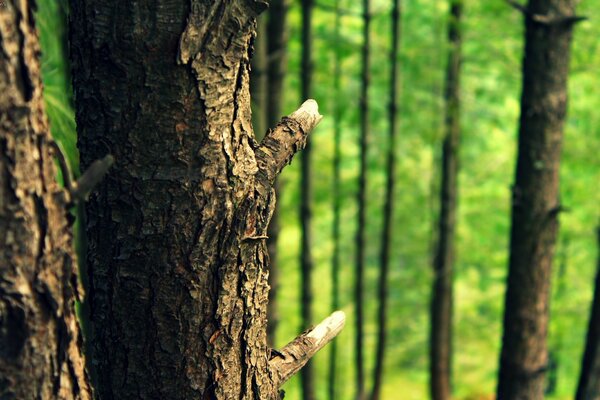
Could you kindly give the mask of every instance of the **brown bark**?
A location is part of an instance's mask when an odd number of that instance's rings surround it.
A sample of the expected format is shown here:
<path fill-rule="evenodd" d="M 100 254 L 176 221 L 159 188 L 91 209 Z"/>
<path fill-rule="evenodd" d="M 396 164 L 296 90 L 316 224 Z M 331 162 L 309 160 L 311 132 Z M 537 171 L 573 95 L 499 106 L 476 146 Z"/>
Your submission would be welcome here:
<path fill-rule="evenodd" d="M 450 4 L 450 12 L 448 28 L 449 55 L 446 69 L 445 110 L 445 132 L 442 151 L 442 176 L 440 192 L 440 212 L 438 224 L 438 237 L 436 250 L 433 262 L 434 276 L 431 305 L 430 346 L 430 392 L 433 400 L 448 400 L 451 394 L 452 332 L 453 310 L 453 274 L 455 229 L 456 223 L 458 164 L 458 149 L 460 133 L 460 88 L 462 0 L 452 0 Z"/>
<path fill-rule="evenodd" d="M 390 95 L 388 115 L 389 121 L 389 141 L 387 150 L 386 181 L 383 228 L 382 232 L 380 256 L 380 267 L 378 287 L 378 299 L 379 303 L 378 314 L 378 326 L 373 389 L 371 395 L 371 400 L 379 400 L 383 379 L 385 361 L 387 316 L 388 312 L 388 289 L 390 253 L 393 237 L 393 208 L 395 200 L 395 178 L 396 158 L 395 154 L 398 132 L 398 90 L 399 86 L 398 73 L 398 61 L 400 37 L 401 10 L 400 0 L 394 0 L 391 16 L 392 27 L 391 36 L 392 47 L 390 53 L 391 74 L 390 79 Z"/>
<path fill-rule="evenodd" d="M 302 326 L 309 326 L 313 323 L 312 303 L 313 299 L 312 284 L 313 259 L 312 254 L 312 195 L 313 191 L 312 176 L 312 147 L 309 141 L 302 154 L 301 175 L 301 184 L 300 215 L 302 236 L 301 241 L 301 306 Z M 312 22 L 313 0 L 302 0 L 302 50 L 301 73 L 301 95 L 303 100 L 311 97 L 312 90 Z M 301 373 L 302 399 L 315 400 L 314 372 L 312 363 L 308 363 Z"/>
<path fill-rule="evenodd" d="M 267 4 L 261 1 L 236 0 L 227 2 L 194 1 L 143 4 L 119 0 L 73 0 L 72 11 L 71 49 L 81 154 L 83 164 L 110 150 L 115 156 L 116 166 L 90 201 L 88 220 L 91 314 L 99 398 L 159 398 L 275 399 L 283 372 L 269 361 L 266 333 L 268 259 L 265 238 L 274 202 L 274 180 L 296 151 L 304 147 L 308 133 L 321 120 L 315 101 L 309 101 L 267 133 L 260 145 L 255 141 L 251 123 L 249 89 L 250 45 L 255 34 L 255 18 Z"/>
<path fill-rule="evenodd" d="M 45 114 L 40 75 L 38 35 L 34 24 L 33 5 L 30 1 L 4 0 L 0 6 L 0 277 L 0 399 L 91 399 L 91 393 L 84 367 L 84 360 L 81 350 L 81 337 L 74 309 L 75 298 L 78 294 L 72 225 L 73 219 L 68 210 L 72 199 L 69 193 L 59 187 L 55 180 L 54 153 L 57 148 L 50 137 L 47 119 Z"/>
<path fill-rule="evenodd" d="M 268 99 L 267 54 L 267 47 L 268 43 L 266 14 L 262 14 L 257 19 L 256 37 L 253 43 L 253 52 L 251 60 L 250 87 L 253 127 L 258 140 L 266 133 L 267 127 L 267 103 Z"/>
<path fill-rule="evenodd" d="M 267 122 L 269 127 L 275 125 L 281 116 L 281 105 L 284 101 L 283 94 L 284 77 L 287 66 L 287 14 L 289 6 L 287 0 L 274 0 L 270 2 L 269 15 L 267 26 L 268 43 L 267 60 Z M 277 247 L 280 229 L 279 222 L 279 205 L 276 203 L 268 230 L 268 237 L 267 243 L 269 254 L 269 283 L 270 287 L 268 311 L 268 336 L 272 344 L 276 344 L 276 332 L 279 319 L 278 315 L 277 294 L 279 283 L 279 268 Z M 281 196 L 282 186 L 277 179 L 275 189 L 277 196 Z"/>
<path fill-rule="evenodd" d="M 516 179 L 513 189 L 509 269 L 505 302 L 504 329 L 497 394 L 498 399 L 542 399 L 548 361 L 546 341 L 547 333 L 551 268 L 558 226 L 559 200 L 559 171 L 562 136 L 567 107 L 567 82 L 574 9 L 574 0 L 530 0 L 526 8 L 521 9 L 525 16 L 525 51 L 523 61 L 523 81 Z"/>
<path fill-rule="evenodd" d="M 366 222 L 367 158 L 369 135 L 369 117 L 368 94 L 370 79 L 369 67 L 370 63 L 370 25 L 371 19 L 370 0 L 363 0 L 363 35 L 360 110 L 360 166 L 358 188 L 358 219 L 356 237 L 356 262 L 354 295 L 356 303 L 356 318 L 355 343 L 356 351 L 355 360 L 357 393 L 356 400 L 362 400 L 365 395 L 364 348 L 364 279 L 366 236 Z"/>
<path fill-rule="evenodd" d="M 340 0 L 336 0 L 335 5 L 335 15 L 334 30 L 335 40 L 333 48 L 334 54 L 333 72 L 334 102 L 333 128 L 334 132 L 333 181 L 333 219 L 332 236 L 333 244 L 331 273 L 332 289 L 332 309 L 338 310 L 340 306 L 340 233 L 341 207 L 341 128 L 342 108 L 339 99 L 341 94 L 340 85 L 341 72 L 340 35 L 341 19 L 340 4 Z M 337 364 L 338 350 L 337 341 L 333 341 L 331 345 L 328 375 L 328 395 L 330 400 L 337 400 Z"/>
<path fill-rule="evenodd" d="M 590 315 L 586 344 L 576 396 L 576 400 L 600 399 L 600 225 L 597 229 L 598 256 L 594 295 Z"/>

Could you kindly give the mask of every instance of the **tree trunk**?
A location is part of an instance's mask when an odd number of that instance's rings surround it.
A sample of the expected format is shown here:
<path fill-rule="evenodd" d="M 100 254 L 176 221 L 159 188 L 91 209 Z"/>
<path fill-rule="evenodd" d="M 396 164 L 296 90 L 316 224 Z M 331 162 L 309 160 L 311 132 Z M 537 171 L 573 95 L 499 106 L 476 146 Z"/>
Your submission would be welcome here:
<path fill-rule="evenodd" d="M 450 13 L 448 27 L 449 52 L 446 73 L 445 106 L 445 133 L 442 152 L 442 177 L 440 195 L 440 212 L 438 224 L 438 238 L 434 262 L 434 278 L 431 304 L 430 347 L 430 392 L 433 400 L 448 400 L 451 395 L 452 329 L 454 241 L 456 221 L 458 165 L 458 151 L 460 132 L 460 88 L 462 0 L 452 0 L 450 4 Z"/>
<path fill-rule="evenodd" d="M 267 28 L 268 39 L 267 64 L 267 118 L 268 126 L 274 126 L 281 116 L 281 105 L 284 101 L 283 94 L 284 77 L 287 66 L 287 14 L 289 6 L 287 0 L 273 0 L 270 4 Z M 268 311 L 268 337 L 272 344 L 276 344 L 276 332 L 279 320 L 277 302 L 277 294 L 279 282 L 279 268 L 277 247 L 280 229 L 279 224 L 279 205 L 276 203 L 268 230 L 269 239 L 267 241 L 270 261 L 269 272 L 269 283 L 270 287 Z M 277 196 L 281 196 L 281 183 L 276 179 L 275 188 Z"/>
<path fill-rule="evenodd" d="M 504 329 L 497 394 L 499 399 L 542 399 L 548 359 L 546 347 L 551 267 L 558 227 L 559 199 L 559 168 L 563 129 L 567 108 L 567 82 L 574 9 L 574 0 L 530 0 L 526 8 L 518 6 L 525 15 L 525 50 L 523 62 L 523 81 L 516 179 L 513 189 L 509 269 L 505 302 Z"/>
<path fill-rule="evenodd" d="M 364 281 L 366 234 L 365 230 L 366 226 L 366 196 L 367 184 L 366 180 L 367 168 L 367 149 L 369 138 L 369 116 L 368 93 L 370 78 L 369 68 L 370 64 L 370 0 L 363 0 L 363 35 L 360 110 L 360 166 L 358 188 L 358 219 L 356 237 L 356 265 L 355 278 L 356 324 L 355 340 L 356 352 L 356 381 L 357 389 L 356 400 L 362 400 L 365 394 L 364 369 L 364 333 Z"/>
<path fill-rule="evenodd" d="M 342 108 L 339 100 L 341 93 L 340 87 L 341 71 L 340 37 L 341 19 L 340 0 L 335 0 L 334 41 L 333 83 L 334 97 L 334 113 L 333 117 L 334 143 L 333 168 L 333 218 L 332 237 L 333 243 L 331 276 L 332 286 L 332 305 L 333 309 L 339 309 L 340 305 L 340 233 L 341 199 L 341 131 Z M 333 341 L 331 345 L 328 376 L 328 395 L 330 400 L 337 400 L 337 364 L 338 350 L 337 341 Z"/>
<path fill-rule="evenodd" d="M 91 393 L 84 367 L 85 363 L 81 351 L 81 337 L 74 309 L 75 298 L 78 294 L 76 270 L 77 264 L 73 243 L 72 217 L 68 210 L 72 199 L 69 192 L 60 188 L 55 179 L 54 156 L 59 149 L 50 137 L 44 106 L 40 73 L 38 35 L 34 24 L 33 5 L 30 1 L 4 0 L 0 7 L 0 62 L 0 277 L 0 399 L 91 399 Z"/>
<path fill-rule="evenodd" d="M 268 259 L 265 238 L 273 207 L 275 178 L 305 142 L 307 133 L 320 121 L 316 102 L 310 100 L 266 134 L 260 145 L 255 141 L 251 123 L 249 83 L 250 52 L 257 16 L 267 5 L 262 1 L 235 0 L 224 2 L 192 0 L 142 4 L 131 0 L 72 0 L 71 50 L 81 154 L 83 164 L 109 151 L 115 155 L 116 166 L 89 203 L 88 219 L 91 313 L 98 392 L 100 399 L 179 399 L 202 398 L 276 399 L 279 385 L 300 368 L 314 352 L 332 338 L 323 326 L 301 336 L 272 357 L 266 343 Z M 343 314 L 337 313 L 324 323 L 335 325 L 334 334 L 343 326 Z"/>
<path fill-rule="evenodd" d="M 313 269 L 312 246 L 312 195 L 313 191 L 312 176 L 312 154 L 310 141 L 306 146 L 301 156 L 302 160 L 301 169 L 301 186 L 300 213 L 302 237 L 301 246 L 301 304 L 302 326 L 311 326 L 313 317 L 312 312 L 312 273 Z M 302 0 L 302 50 L 301 73 L 301 95 L 303 100 L 311 97 L 312 89 L 312 22 L 313 0 Z M 314 373 L 312 365 L 310 362 L 303 370 L 301 374 L 302 396 L 303 400 L 315 400 Z"/>
<path fill-rule="evenodd" d="M 387 176 L 385 195 L 383 228 L 382 232 L 380 256 L 380 270 L 378 286 L 378 298 L 379 302 L 378 317 L 378 328 L 373 389 L 371 395 L 371 400 L 379 400 L 381 391 L 385 362 L 386 335 L 390 254 L 392 239 L 393 208 L 395 201 L 395 178 L 396 158 L 395 154 L 398 132 L 398 63 L 401 15 L 400 0 L 394 0 L 391 18 L 392 25 L 391 38 L 392 47 L 390 53 L 391 74 L 390 79 L 390 95 L 388 115 L 389 121 L 389 137 L 386 172 Z"/>
<path fill-rule="evenodd" d="M 585 350 L 582 364 L 580 377 L 576 395 L 576 400 L 600 399 L 600 225 L 597 230 L 598 246 L 598 263 L 595 284 L 595 288 L 593 301 L 591 309 Z"/>

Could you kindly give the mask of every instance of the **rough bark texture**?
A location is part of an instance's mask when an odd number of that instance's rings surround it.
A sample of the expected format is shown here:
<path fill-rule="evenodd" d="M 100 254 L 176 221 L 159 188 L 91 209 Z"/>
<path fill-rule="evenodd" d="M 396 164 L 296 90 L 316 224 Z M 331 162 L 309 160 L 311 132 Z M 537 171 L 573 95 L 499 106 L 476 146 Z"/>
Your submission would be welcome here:
<path fill-rule="evenodd" d="M 267 128 L 267 103 L 268 99 L 267 56 L 267 14 L 262 14 L 257 19 L 256 37 L 253 44 L 254 49 L 251 60 L 250 88 L 252 109 L 252 116 L 253 126 L 257 139 L 262 138 L 266 132 Z"/>
<path fill-rule="evenodd" d="M 392 47 L 390 53 L 391 74 L 390 79 L 390 94 L 388 114 L 389 120 L 389 141 L 387 150 L 386 181 L 383 228 L 381 240 L 379 280 L 378 285 L 378 302 L 379 300 L 376 354 L 372 393 L 371 399 L 376 400 L 380 398 L 385 362 L 386 336 L 388 297 L 388 287 L 390 260 L 390 253 L 393 237 L 393 209 L 395 201 L 395 189 L 396 147 L 398 132 L 398 90 L 399 86 L 398 73 L 398 61 L 400 37 L 400 27 L 401 17 L 400 0 L 394 0 L 391 17 L 391 39 Z"/>
<path fill-rule="evenodd" d="M 355 240 L 356 244 L 355 286 L 354 293 L 356 303 L 355 356 L 356 383 L 357 387 L 356 400 L 363 400 L 365 393 L 364 350 L 364 274 L 365 267 L 366 227 L 367 170 L 367 149 L 369 138 L 369 117 L 368 94 L 370 79 L 369 67 L 370 63 L 370 25 L 371 19 L 370 0 L 363 0 L 363 35 L 360 110 L 360 167 L 358 187 L 358 219 L 356 236 Z"/>
<path fill-rule="evenodd" d="M 289 6 L 287 0 L 272 0 L 270 4 L 268 15 L 267 33 L 268 37 L 267 66 L 267 120 L 268 126 L 274 126 L 281 116 L 281 105 L 284 101 L 283 94 L 284 77 L 287 66 L 287 14 Z M 277 247 L 280 229 L 279 222 L 279 207 L 277 202 L 268 229 L 268 238 L 267 243 L 270 261 L 269 266 L 269 283 L 270 287 L 268 311 L 268 337 L 272 344 L 276 344 L 276 332 L 279 320 L 277 302 L 277 294 L 279 283 L 279 268 Z M 282 186 L 277 179 L 275 189 L 277 196 L 281 196 Z"/>
<path fill-rule="evenodd" d="M 73 246 L 72 217 L 68 211 L 70 195 L 55 182 L 54 150 L 44 110 L 39 60 L 40 51 L 33 13 L 33 3 L 28 1 L 4 0 L 0 5 L 0 399 L 91 399 L 81 351 L 81 337 L 74 310 L 74 302 L 77 295 L 76 259 Z"/>
<path fill-rule="evenodd" d="M 452 328 L 453 315 L 453 281 L 454 241 L 456 221 L 458 165 L 458 149 L 460 133 L 460 77 L 461 55 L 461 28 L 462 0 L 452 0 L 450 4 L 450 13 L 448 27 L 449 52 L 446 70 L 445 95 L 445 132 L 442 151 L 442 166 L 440 194 L 440 211 L 438 225 L 438 240 L 433 262 L 434 278 L 431 303 L 430 346 L 430 392 L 433 400 L 448 400 L 451 395 Z"/>
<path fill-rule="evenodd" d="M 576 396 L 576 400 L 581 400 L 600 399 L 600 225 L 597 229 L 598 251 L 598 261 L 595 284 L 594 296 L 590 314 L 586 344 Z"/>
<path fill-rule="evenodd" d="M 333 47 L 334 55 L 333 71 L 334 103 L 333 127 L 334 133 L 333 178 L 333 219 L 332 236 L 333 244 L 331 273 L 332 289 L 332 309 L 337 310 L 340 306 L 340 235 L 341 205 L 341 129 L 342 107 L 339 100 L 340 90 L 341 69 L 340 38 L 341 19 L 340 0 L 335 0 L 335 15 L 334 30 L 335 42 Z M 337 400 L 337 364 L 338 350 L 337 341 L 332 341 L 329 360 L 328 381 L 328 395 L 330 400 Z"/>
<path fill-rule="evenodd" d="M 274 204 L 274 180 L 296 151 L 304 147 L 307 134 L 320 119 L 315 101 L 309 101 L 267 134 L 260 145 L 255 142 L 251 124 L 249 89 L 250 49 L 255 33 L 255 18 L 267 5 L 261 1 L 178 1 L 156 3 L 116 0 L 72 0 L 71 50 L 82 163 L 86 164 L 109 151 L 115 156 L 116 166 L 90 201 L 88 216 L 91 314 L 94 340 L 93 360 L 101 399 L 189 399 L 193 398 L 240 399 L 268 399 L 277 397 L 277 372 L 268 367 L 269 353 L 266 340 L 267 298 L 268 294 L 266 232 Z"/>
<path fill-rule="evenodd" d="M 312 303 L 313 298 L 312 285 L 313 260 L 312 253 L 312 196 L 313 191 L 312 176 L 312 157 L 311 144 L 309 142 L 302 153 L 300 215 L 302 236 L 301 243 L 301 305 L 302 327 L 310 326 L 313 322 Z M 311 97 L 312 90 L 312 22 L 313 0 L 302 0 L 302 50 L 301 73 L 301 95 L 303 100 Z M 302 396 L 303 400 L 315 400 L 314 374 L 312 364 L 308 363 L 301 373 Z"/>
<path fill-rule="evenodd" d="M 546 372 L 548 363 L 546 342 L 547 334 L 551 267 L 558 227 L 559 201 L 559 171 L 562 136 L 567 107 L 567 83 L 572 31 L 574 8 L 574 0 L 531 0 L 524 9 L 526 33 L 523 66 L 523 81 L 516 180 L 513 189 L 509 269 L 505 302 L 504 329 L 497 394 L 499 400 L 508 399 L 542 399 Z"/>

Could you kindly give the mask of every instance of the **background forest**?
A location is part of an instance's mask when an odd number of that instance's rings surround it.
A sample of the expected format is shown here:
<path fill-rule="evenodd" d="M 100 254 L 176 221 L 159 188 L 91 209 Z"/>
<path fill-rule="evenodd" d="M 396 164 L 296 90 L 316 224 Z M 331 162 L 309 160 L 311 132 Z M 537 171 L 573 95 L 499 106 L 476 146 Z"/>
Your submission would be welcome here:
<path fill-rule="evenodd" d="M 510 224 L 510 187 L 514 179 L 523 47 L 522 15 L 503 1 L 464 1 L 459 199 L 456 243 L 453 384 L 457 399 L 490 398 L 495 391 L 501 335 Z M 396 196 L 394 211 L 389 304 L 388 339 L 382 397 L 386 399 L 427 399 L 429 306 L 432 276 L 431 261 L 434 246 L 439 194 L 441 141 L 443 130 L 443 89 L 447 49 L 446 34 L 448 2 L 444 0 L 415 0 L 402 4 L 400 58 L 400 133 L 397 145 Z M 597 253 L 595 231 L 600 211 L 600 97 L 596 91 L 600 84 L 600 26 L 597 22 L 600 0 L 587 0 L 578 5 L 578 13 L 590 18 L 575 27 L 569 82 L 570 97 L 561 168 L 561 203 L 569 210 L 561 215 L 553 278 L 549 347 L 555 367 L 549 371 L 549 398 L 572 398 L 577 384 L 592 297 Z M 337 399 L 350 399 L 354 394 L 354 301 L 352 296 L 359 143 L 360 52 L 363 38 L 360 2 L 342 1 L 340 40 L 335 41 L 333 0 L 318 0 L 313 15 L 313 95 L 325 117 L 312 136 L 314 192 L 313 202 L 314 318 L 320 320 L 330 313 L 331 295 L 333 118 L 335 106 L 341 109 L 342 144 L 341 149 L 341 304 L 348 317 L 346 328 L 338 338 Z M 388 145 L 387 107 L 389 87 L 390 1 L 374 0 L 372 4 L 370 108 L 371 136 L 368 159 L 365 333 L 367 388 L 371 383 L 376 333 L 376 287 L 385 180 L 385 150 Z M 66 42 L 66 1 L 38 0 L 46 103 L 54 137 L 61 142 L 75 171 L 78 164 Z M 295 335 L 300 325 L 300 245 L 299 198 L 300 162 L 294 162 L 281 177 L 279 256 L 280 276 L 277 345 L 282 345 Z M 301 36 L 301 11 L 298 2 L 291 2 L 288 13 L 289 44 L 282 115 L 291 112 L 300 102 Z M 314 358 L 317 398 L 327 398 L 328 348 Z M 335 94 L 332 83 L 335 52 L 341 56 L 341 93 Z M 299 399 L 299 378 L 294 378 L 284 387 L 287 399 Z"/>

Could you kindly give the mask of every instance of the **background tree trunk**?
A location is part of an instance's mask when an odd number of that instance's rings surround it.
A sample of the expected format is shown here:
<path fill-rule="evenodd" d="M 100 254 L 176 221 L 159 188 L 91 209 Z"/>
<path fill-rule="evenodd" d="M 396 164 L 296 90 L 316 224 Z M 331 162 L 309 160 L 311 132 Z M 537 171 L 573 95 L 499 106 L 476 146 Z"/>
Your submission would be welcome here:
<path fill-rule="evenodd" d="M 355 278 L 356 324 L 355 340 L 356 352 L 356 374 L 357 400 L 362 400 L 365 394 L 364 349 L 364 282 L 366 235 L 366 224 L 367 164 L 367 154 L 369 138 L 369 115 L 368 92 L 370 80 L 370 29 L 371 13 L 369 0 L 363 0 L 363 37 L 360 106 L 360 151 L 358 193 L 358 220 L 356 238 L 356 265 Z"/>
<path fill-rule="evenodd" d="M 160 398 L 273 399 L 279 385 L 301 366 L 325 342 L 310 340 L 303 336 L 289 345 L 306 357 L 271 357 L 266 342 L 266 323 L 268 295 L 266 233 L 274 202 L 273 181 L 295 152 L 304 146 L 306 135 L 320 119 L 315 101 L 309 101 L 267 134 L 259 146 L 252 133 L 249 88 L 250 46 L 255 34 L 255 18 L 267 5 L 261 1 L 178 1 L 165 4 L 117 0 L 72 0 L 71 52 L 82 164 L 108 152 L 115 154 L 116 166 L 90 201 L 88 215 L 91 315 L 99 398 Z M 339 314 L 330 320 L 341 328 L 344 320 Z"/>
<path fill-rule="evenodd" d="M 341 70 L 340 38 L 341 18 L 340 0 L 335 0 L 334 40 L 333 82 L 334 98 L 334 118 L 333 122 L 334 140 L 333 169 L 333 219 L 332 236 L 333 244 L 331 273 L 332 289 L 332 309 L 339 309 L 340 305 L 340 232 L 341 198 L 341 127 L 342 109 L 339 98 L 341 94 L 340 88 Z M 328 395 L 330 400 L 337 399 L 337 365 L 338 350 L 337 341 L 333 341 L 331 345 L 328 376 Z"/>
<path fill-rule="evenodd" d="M 558 227 L 559 199 L 559 168 L 563 129 L 567 108 L 567 82 L 574 9 L 574 0 L 530 0 L 526 8 L 521 9 L 525 15 L 525 50 L 523 62 L 523 81 L 516 180 L 513 189 L 509 269 L 505 302 L 504 329 L 497 394 L 498 399 L 542 399 L 548 359 L 546 342 L 547 334 L 551 267 Z"/>
<path fill-rule="evenodd" d="M 594 296 L 591 309 L 585 350 L 582 364 L 580 377 L 575 400 L 600 399 L 600 225 L 597 229 L 598 251 L 598 262 L 595 284 Z"/>
<path fill-rule="evenodd" d="M 312 146 L 309 141 L 302 154 L 301 175 L 301 186 L 300 213 L 302 237 L 301 246 L 301 304 L 302 326 L 311 326 L 313 317 L 312 312 L 312 273 L 313 269 L 312 246 L 312 197 L 313 190 L 312 185 L 311 150 Z M 312 89 L 312 22 L 313 0 L 302 0 L 302 50 L 301 73 L 301 95 L 303 101 L 311 97 Z M 315 400 L 314 375 L 312 364 L 310 362 L 301 373 L 302 395 L 304 400 Z"/>
<path fill-rule="evenodd" d="M 393 237 L 392 232 L 394 203 L 395 205 L 395 187 L 396 149 L 398 130 L 398 90 L 399 86 L 398 73 L 398 61 L 400 42 L 400 31 L 401 15 L 400 0 L 394 0 L 391 17 L 392 26 L 391 37 L 390 66 L 391 64 L 389 111 L 389 137 L 386 172 L 387 176 L 385 196 L 382 237 L 381 239 L 380 266 L 378 289 L 378 299 L 379 303 L 378 316 L 378 329 L 373 389 L 371 396 L 371 400 L 379 400 L 381 391 L 385 361 L 388 297 L 388 289 L 390 253 Z"/>
<path fill-rule="evenodd" d="M 268 126 L 274 126 L 282 116 L 281 105 L 284 101 L 283 90 L 285 73 L 287 68 L 287 45 L 288 41 L 287 24 L 287 15 L 289 6 L 287 0 L 271 0 L 268 15 L 267 33 L 268 37 L 267 85 L 267 118 Z M 277 294 L 279 283 L 279 268 L 277 247 L 280 229 L 279 224 L 279 206 L 276 201 L 275 207 L 268 230 L 269 239 L 267 241 L 270 261 L 269 266 L 269 283 L 270 287 L 268 311 L 268 337 L 272 344 L 276 344 L 276 333 L 279 320 L 278 311 Z M 275 187 L 276 194 L 280 198 L 282 187 L 280 181 L 276 180 Z"/>
<path fill-rule="evenodd" d="M 70 193 L 57 186 L 53 155 L 58 150 L 50 137 L 48 123 L 45 115 L 40 74 L 38 35 L 34 24 L 33 5 L 30 1 L 5 0 L 0 5 L 0 105 L 0 347 L 0 399 L 91 399 L 91 393 L 84 367 L 85 363 L 81 351 L 81 337 L 74 309 L 75 298 L 78 294 L 75 256 L 72 230 L 73 216 L 69 214 Z"/>
<path fill-rule="evenodd" d="M 448 400 L 451 395 L 452 333 L 453 309 L 453 281 L 454 241 L 456 222 L 458 166 L 458 151 L 460 132 L 460 89 L 462 0 L 451 0 L 448 27 L 449 55 L 446 69 L 445 108 L 445 133 L 442 152 L 442 176 L 440 194 L 440 212 L 438 224 L 438 237 L 436 251 L 434 258 L 434 278 L 431 304 L 430 347 L 430 392 L 433 400 Z"/>

